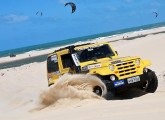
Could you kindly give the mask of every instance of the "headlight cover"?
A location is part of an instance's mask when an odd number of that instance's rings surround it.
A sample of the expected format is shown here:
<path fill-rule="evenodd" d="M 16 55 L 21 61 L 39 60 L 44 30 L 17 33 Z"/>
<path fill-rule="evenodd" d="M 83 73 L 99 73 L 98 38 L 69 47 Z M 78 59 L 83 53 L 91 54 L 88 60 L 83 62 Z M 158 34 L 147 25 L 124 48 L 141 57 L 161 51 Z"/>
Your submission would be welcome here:
<path fill-rule="evenodd" d="M 138 59 L 135 61 L 136 65 L 140 65 L 140 60 Z"/>
<path fill-rule="evenodd" d="M 115 79 L 116 79 L 114 75 L 111 75 L 110 78 L 110 80 L 115 81 Z"/>
<path fill-rule="evenodd" d="M 109 68 L 111 71 L 114 71 L 114 65 L 110 65 Z"/>

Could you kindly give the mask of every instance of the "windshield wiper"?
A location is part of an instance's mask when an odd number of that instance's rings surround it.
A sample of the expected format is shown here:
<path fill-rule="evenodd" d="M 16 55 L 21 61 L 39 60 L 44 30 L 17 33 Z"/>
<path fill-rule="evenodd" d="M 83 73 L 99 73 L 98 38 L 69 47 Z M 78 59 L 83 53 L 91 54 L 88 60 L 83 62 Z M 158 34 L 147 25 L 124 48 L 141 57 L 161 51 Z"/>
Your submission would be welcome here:
<path fill-rule="evenodd" d="M 97 62 L 97 57 L 92 57 L 91 60 L 93 60 Z"/>

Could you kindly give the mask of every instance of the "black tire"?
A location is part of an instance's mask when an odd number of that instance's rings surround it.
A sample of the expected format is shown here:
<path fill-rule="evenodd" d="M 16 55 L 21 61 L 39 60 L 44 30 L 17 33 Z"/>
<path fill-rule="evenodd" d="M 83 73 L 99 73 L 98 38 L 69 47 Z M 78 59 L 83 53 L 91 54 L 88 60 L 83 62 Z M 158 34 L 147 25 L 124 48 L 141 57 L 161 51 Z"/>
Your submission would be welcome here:
<path fill-rule="evenodd" d="M 112 81 L 108 80 L 103 80 L 103 81 L 107 88 L 107 93 L 102 97 L 105 98 L 107 100 L 112 100 L 115 96 L 115 88 L 114 90 Z"/>
<path fill-rule="evenodd" d="M 158 81 L 157 77 L 154 72 L 150 72 L 147 74 L 153 74 L 148 76 L 151 76 L 149 78 L 150 80 L 145 90 L 145 92 L 152 93 L 154 93 L 156 90 L 158 86 Z"/>
<path fill-rule="evenodd" d="M 93 88 L 93 92 L 99 96 L 102 96 L 103 92 L 102 88 L 100 86 L 96 86 Z"/>
<path fill-rule="evenodd" d="M 108 91 L 106 95 L 103 96 L 103 98 L 105 98 L 107 100 L 112 100 L 115 96 L 114 92 L 110 91 Z"/>

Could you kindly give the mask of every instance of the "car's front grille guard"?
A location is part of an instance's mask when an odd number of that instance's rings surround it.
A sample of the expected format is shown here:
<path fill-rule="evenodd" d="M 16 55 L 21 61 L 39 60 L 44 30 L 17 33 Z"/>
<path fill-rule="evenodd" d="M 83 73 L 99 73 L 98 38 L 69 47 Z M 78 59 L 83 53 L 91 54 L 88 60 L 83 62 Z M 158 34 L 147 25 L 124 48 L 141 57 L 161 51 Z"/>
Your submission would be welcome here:
<path fill-rule="evenodd" d="M 131 60 L 133 61 L 127 61 L 120 64 L 117 64 L 116 66 L 118 70 L 119 76 L 120 77 L 124 78 L 123 77 L 125 78 L 126 77 L 132 76 L 136 74 L 136 70 L 135 61 Z"/>

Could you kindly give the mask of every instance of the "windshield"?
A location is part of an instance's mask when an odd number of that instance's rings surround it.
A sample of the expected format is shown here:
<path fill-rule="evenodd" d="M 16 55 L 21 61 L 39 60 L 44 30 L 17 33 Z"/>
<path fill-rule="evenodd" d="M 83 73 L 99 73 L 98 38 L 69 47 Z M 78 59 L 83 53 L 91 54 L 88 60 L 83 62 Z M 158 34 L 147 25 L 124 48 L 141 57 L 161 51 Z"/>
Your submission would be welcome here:
<path fill-rule="evenodd" d="M 80 62 L 84 62 L 92 60 L 100 59 L 101 58 L 110 57 L 115 55 L 109 46 L 109 45 L 106 44 L 106 45 L 93 46 L 84 48 L 77 50 L 77 56 Z"/>

